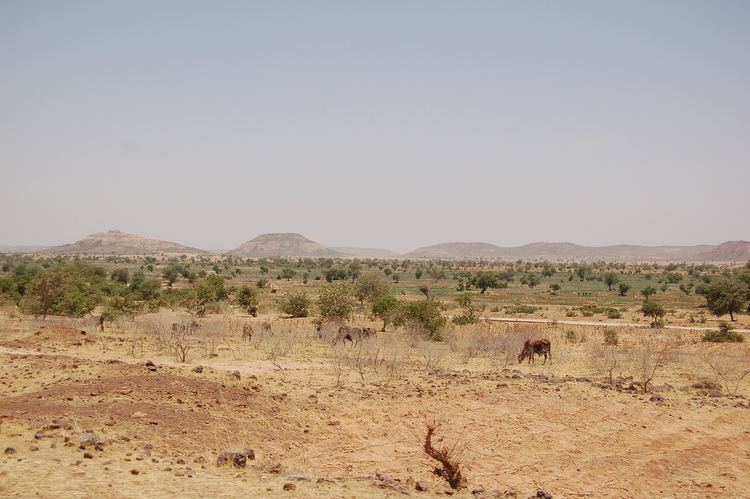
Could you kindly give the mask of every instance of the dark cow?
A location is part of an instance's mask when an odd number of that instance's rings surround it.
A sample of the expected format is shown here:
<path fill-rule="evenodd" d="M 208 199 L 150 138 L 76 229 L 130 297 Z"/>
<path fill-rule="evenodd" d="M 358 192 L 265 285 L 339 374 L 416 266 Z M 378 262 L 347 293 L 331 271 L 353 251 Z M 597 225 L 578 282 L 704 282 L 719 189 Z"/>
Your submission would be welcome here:
<path fill-rule="evenodd" d="M 552 361 L 551 350 L 551 342 L 547 339 L 541 339 L 539 340 L 526 340 L 522 350 L 518 356 L 518 363 L 521 363 L 525 358 L 529 359 L 528 363 L 533 363 L 535 355 L 544 355 L 544 360 L 543 364 L 545 364 L 549 355 L 550 362 Z"/>
<path fill-rule="evenodd" d="M 242 339 L 247 341 L 251 340 L 254 333 L 252 326 L 249 324 L 245 324 L 243 325 L 242 334 Z"/>
<path fill-rule="evenodd" d="M 358 328 L 344 325 L 339 328 L 336 342 L 341 341 L 345 341 L 347 340 L 355 344 L 364 339 L 374 335 L 376 331 L 372 328 Z"/>

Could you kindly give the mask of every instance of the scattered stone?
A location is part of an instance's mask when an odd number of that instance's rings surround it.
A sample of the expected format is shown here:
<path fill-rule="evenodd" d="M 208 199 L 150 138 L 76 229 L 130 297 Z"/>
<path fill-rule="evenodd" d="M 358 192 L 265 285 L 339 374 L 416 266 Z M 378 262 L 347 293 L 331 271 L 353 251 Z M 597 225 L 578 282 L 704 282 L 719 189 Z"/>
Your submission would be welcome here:
<path fill-rule="evenodd" d="M 296 489 L 296 485 L 288 482 L 283 485 L 283 490 L 286 491 L 292 491 Z"/>
<path fill-rule="evenodd" d="M 541 489 L 538 489 L 535 495 L 529 497 L 529 499 L 553 499 L 553 496 L 549 493 Z"/>
<path fill-rule="evenodd" d="M 241 378 L 241 374 L 240 371 L 236 370 L 232 372 L 231 375 L 232 376 L 238 380 L 242 379 Z"/>
<path fill-rule="evenodd" d="M 4 454 L 8 455 L 12 455 L 17 453 L 16 449 L 12 447 L 8 447 L 4 450 Z"/>
<path fill-rule="evenodd" d="M 664 400 L 664 398 L 660 395 L 656 394 L 652 394 L 649 400 L 652 402 L 663 402 Z"/>
<path fill-rule="evenodd" d="M 38 451 L 39 449 L 39 447 L 35 445 L 33 445 L 28 448 L 32 451 Z"/>
<path fill-rule="evenodd" d="M 89 452 L 84 452 L 83 457 L 86 459 L 93 459 L 93 454 Z"/>
<path fill-rule="evenodd" d="M 277 463 L 273 465 L 269 470 L 270 473 L 279 474 L 282 472 L 282 467 L 281 463 Z"/>
<path fill-rule="evenodd" d="M 200 365 L 195 367 L 192 370 L 192 372 L 197 373 L 199 374 L 203 372 L 203 366 Z"/>
<path fill-rule="evenodd" d="M 255 455 L 254 450 L 247 448 L 243 449 L 233 449 L 225 451 L 218 456 L 217 465 L 220 466 L 231 464 L 236 467 L 245 467 L 248 459 L 253 460 L 255 459 Z"/>
<path fill-rule="evenodd" d="M 102 446 L 103 442 L 99 436 L 93 433 L 89 432 L 84 432 L 79 437 L 79 448 L 83 450 L 91 447 Z"/>
<path fill-rule="evenodd" d="M 153 372 L 157 370 L 157 366 L 156 365 L 153 361 L 149 360 L 147 361 L 146 361 L 145 365 L 149 371 Z"/>
<path fill-rule="evenodd" d="M 140 473 L 140 471 L 136 469 L 131 469 L 130 472 L 132 475 L 139 475 Z"/>
<path fill-rule="evenodd" d="M 429 488 L 426 483 L 425 483 L 421 481 L 417 481 L 415 485 L 415 490 L 422 492 L 425 492 L 429 490 Z"/>

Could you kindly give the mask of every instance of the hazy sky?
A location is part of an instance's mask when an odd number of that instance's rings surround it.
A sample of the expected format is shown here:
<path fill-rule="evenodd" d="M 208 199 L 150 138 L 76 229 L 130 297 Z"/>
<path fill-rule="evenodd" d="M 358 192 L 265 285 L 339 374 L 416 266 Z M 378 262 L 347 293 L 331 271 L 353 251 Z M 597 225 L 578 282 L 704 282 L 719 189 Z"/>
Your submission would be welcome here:
<path fill-rule="evenodd" d="M 60 244 L 110 227 L 205 248 L 231 248 L 263 232 L 299 232 L 324 244 L 387 247 L 398 251 L 445 241 L 483 241 L 509 246 L 535 241 L 569 241 L 585 244 L 691 244 L 750 238 L 750 1 L 616 1 L 567 2 L 309 1 L 2 1 L 0 10 L 0 244 Z"/>

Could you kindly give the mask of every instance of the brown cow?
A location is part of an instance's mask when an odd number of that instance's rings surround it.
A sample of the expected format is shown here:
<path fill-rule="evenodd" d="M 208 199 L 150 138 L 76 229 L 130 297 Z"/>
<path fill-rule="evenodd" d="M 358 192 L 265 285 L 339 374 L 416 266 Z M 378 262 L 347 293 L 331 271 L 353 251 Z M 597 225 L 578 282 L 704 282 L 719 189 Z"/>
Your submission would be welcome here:
<path fill-rule="evenodd" d="M 551 350 L 551 342 L 547 339 L 541 339 L 539 340 L 526 340 L 522 350 L 518 356 L 518 363 L 521 363 L 525 358 L 529 358 L 529 363 L 533 363 L 535 355 L 544 355 L 544 360 L 543 364 L 545 364 L 549 355 L 550 362 L 552 361 Z"/>
<path fill-rule="evenodd" d="M 173 333 L 189 333 L 187 334 L 193 333 L 200 329 L 200 324 L 194 320 L 193 320 L 188 323 L 173 323 L 171 325 Z"/>

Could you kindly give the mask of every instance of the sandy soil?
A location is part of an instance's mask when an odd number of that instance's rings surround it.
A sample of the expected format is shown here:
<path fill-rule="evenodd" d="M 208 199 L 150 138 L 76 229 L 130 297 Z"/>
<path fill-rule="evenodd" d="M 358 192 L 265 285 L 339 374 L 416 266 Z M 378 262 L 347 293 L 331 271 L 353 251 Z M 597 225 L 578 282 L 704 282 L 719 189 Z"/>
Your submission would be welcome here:
<path fill-rule="evenodd" d="M 579 340 L 566 339 L 562 328 L 540 325 L 534 334 L 551 338 L 554 358 L 552 364 L 493 364 L 480 354 L 472 355 L 458 342 L 437 345 L 434 352 L 422 342 L 413 347 L 394 332 L 383 333 L 365 349 L 350 344 L 332 347 L 317 339 L 310 324 L 273 325 L 292 345 L 280 353 L 272 336 L 245 344 L 228 329 L 218 348 L 197 349 L 190 363 L 177 363 L 156 337 L 133 324 L 121 324 L 113 331 L 81 334 L 77 327 L 40 329 L 37 321 L 5 320 L 0 323 L 0 450 L 0 495 L 10 497 L 153 497 L 186 495 L 220 497 L 380 497 L 400 495 L 478 497 L 530 497 L 540 488 L 556 497 L 742 497 L 750 491 L 750 405 L 745 382 L 734 395 L 718 385 L 695 385 L 704 381 L 720 381 L 697 361 L 702 346 L 689 331 L 683 333 L 679 355 L 657 372 L 652 393 L 642 394 L 624 369 L 620 390 L 610 387 L 588 361 L 600 342 L 598 328 L 578 326 Z M 456 446 L 469 487 L 455 492 L 434 471 L 438 463 L 422 452 L 426 423 L 439 422 L 440 446 Z M 217 458 L 225 449 L 251 447 L 256 455 L 245 467 L 217 466 Z M 530 333 L 501 323 L 467 329 L 466 335 L 492 332 L 521 335 Z M 620 342 L 633 345 L 643 331 L 622 329 Z M 379 361 L 365 362 L 376 350 L 384 352 Z"/>

